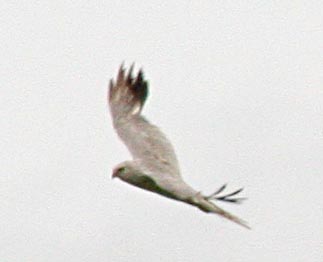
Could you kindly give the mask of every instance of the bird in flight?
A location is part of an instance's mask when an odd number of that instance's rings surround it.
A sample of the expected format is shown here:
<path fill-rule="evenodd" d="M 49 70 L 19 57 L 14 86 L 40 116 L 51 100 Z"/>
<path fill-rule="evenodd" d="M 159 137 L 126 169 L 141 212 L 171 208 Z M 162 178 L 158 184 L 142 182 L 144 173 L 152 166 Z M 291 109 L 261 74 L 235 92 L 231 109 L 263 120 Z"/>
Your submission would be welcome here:
<path fill-rule="evenodd" d="M 217 206 L 213 201 L 222 201 L 234 203 L 240 203 L 244 198 L 233 197 L 242 191 L 242 188 L 228 194 L 222 195 L 221 194 L 227 186 L 225 184 L 212 194 L 207 196 L 202 194 L 194 189 L 184 181 L 181 175 L 177 158 L 173 147 L 170 142 L 158 127 L 152 124 L 142 116 L 141 112 L 148 95 L 148 86 L 147 82 L 144 78 L 142 69 L 134 78 L 133 73 L 133 64 L 130 68 L 127 73 L 121 64 L 116 81 L 110 80 L 108 99 L 113 125 L 120 139 L 125 143 L 133 158 L 131 161 L 125 161 L 117 165 L 113 170 L 112 178 L 117 177 L 123 181 L 138 187 L 161 195 L 166 197 L 192 205 L 207 213 L 214 213 L 226 218 L 246 228 L 250 229 L 246 222 Z"/>

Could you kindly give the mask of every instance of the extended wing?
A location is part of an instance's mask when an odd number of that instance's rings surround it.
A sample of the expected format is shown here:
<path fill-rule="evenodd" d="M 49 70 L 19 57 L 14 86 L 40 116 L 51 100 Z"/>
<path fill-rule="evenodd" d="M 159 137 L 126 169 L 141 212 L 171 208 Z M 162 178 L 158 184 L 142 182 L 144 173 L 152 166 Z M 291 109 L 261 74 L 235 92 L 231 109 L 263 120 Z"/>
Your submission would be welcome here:
<path fill-rule="evenodd" d="M 111 79 L 109 90 L 109 105 L 114 127 L 120 137 L 126 145 L 135 160 L 140 160 L 142 165 L 150 171 L 178 176 L 180 175 L 178 162 L 172 145 L 159 128 L 149 123 L 141 114 L 141 112 L 148 94 L 148 85 L 144 78 L 142 69 L 134 79 L 132 75 L 133 65 L 127 74 L 121 65 L 115 84 Z"/>

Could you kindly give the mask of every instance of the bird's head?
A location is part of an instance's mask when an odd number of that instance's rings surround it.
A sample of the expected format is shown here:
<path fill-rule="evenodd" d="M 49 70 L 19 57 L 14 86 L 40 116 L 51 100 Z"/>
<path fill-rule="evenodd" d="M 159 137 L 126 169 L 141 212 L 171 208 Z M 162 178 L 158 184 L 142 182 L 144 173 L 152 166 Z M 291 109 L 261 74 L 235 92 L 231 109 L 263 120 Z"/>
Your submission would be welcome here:
<path fill-rule="evenodd" d="M 127 167 L 125 166 L 119 166 L 115 168 L 114 167 L 112 174 L 112 178 L 114 178 L 122 176 L 127 170 L 126 171 Z"/>
<path fill-rule="evenodd" d="M 128 177 L 132 175 L 135 171 L 132 165 L 128 161 L 124 161 L 126 162 L 121 163 L 114 168 L 112 174 L 112 178 L 118 177 L 119 178 L 123 180 L 127 180 Z"/>

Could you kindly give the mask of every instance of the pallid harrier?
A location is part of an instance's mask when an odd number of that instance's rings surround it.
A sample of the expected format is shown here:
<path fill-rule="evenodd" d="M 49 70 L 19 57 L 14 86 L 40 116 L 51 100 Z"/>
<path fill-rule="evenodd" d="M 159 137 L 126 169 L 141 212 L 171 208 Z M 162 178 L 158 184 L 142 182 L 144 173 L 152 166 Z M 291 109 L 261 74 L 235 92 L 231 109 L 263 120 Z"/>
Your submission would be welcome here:
<path fill-rule="evenodd" d="M 197 207 L 203 211 L 209 213 L 214 213 L 224 217 L 244 227 L 249 228 L 246 222 L 218 207 L 210 200 L 220 200 L 234 203 L 238 203 L 244 198 L 230 198 L 243 190 L 241 189 L 237 190 L 229 194 L 218 196 L 225 189 L 226 184 L 209 196 L 205 196 L 185 183 L 181 176 L 177 159 L 172 145 L 159 128 L 148 122 L 141 114 L 142 109 L 148 94 L 148 84 L 144 79 L 142 70 L 141 69 L 134 79 L 132 75 L 133 68 L 133 64 L 127 74 L 121 65 L 115 84 L 111 79 L 109 89 L 109 104 L 114 127 L 118 135 L 125 144 L 133 156 L 133 160 L 122 162 L 113 169 L 112 177 L 117 177 L 130 184 L 175 200 L 184 202 Z"/>

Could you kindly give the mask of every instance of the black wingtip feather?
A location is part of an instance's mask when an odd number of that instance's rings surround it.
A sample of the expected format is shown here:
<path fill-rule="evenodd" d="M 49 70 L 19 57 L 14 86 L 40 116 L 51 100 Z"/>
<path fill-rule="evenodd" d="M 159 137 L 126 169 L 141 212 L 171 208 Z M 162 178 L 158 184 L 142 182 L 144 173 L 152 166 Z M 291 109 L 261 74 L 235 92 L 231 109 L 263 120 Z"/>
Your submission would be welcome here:
<path fill-rule="evenodd" d="M 125 70 L 124 69 L 123 64 L 120 65 L 122 66 L 120 66 L 117 78 L 117 85 L 122 85 L 124 81 Z"/>
<path fill-rule="evenodd" d="M 113 79 L 110 79 L 108 91 L 108 97 L 110 101 L 112 99 L 113 91 L 114 84 Z"/>
<path fill-rule="evenodd" d="M 127 84 L 131 86 L 133 82 L 133 77 L 132 75 L 134 67 L 134 63 L 133 62 L 128 71 L 128 73 L 126 79 Z"/>
<path fill-rule="evenodd" d="M 124 64 L 122 63 L 119 68 L 116 82 L 110 82 L 109 95 L 109 99 L 110 107 L 115 115 L 122 116 L 130 114 L 140 114 L 141 111 L 148 96 L 148 84 L 144 78 L 144 74 L 141 68 L 136 75 L 133 75 L 133 71 L 135 66 L 134 62 L 127 71 L 124 67 Z M 139 105 L 139 110 L 137 109 Z"/>
<path fill-rule="evenodd" d="M 140 101 L 142 107 L 148 95 L 148 85 L 147 81 L 144 80 L 144 75 L 142 69 L 140 69 L 134 83 L 133 84 L 133 88 L 136 96 Z"/>

